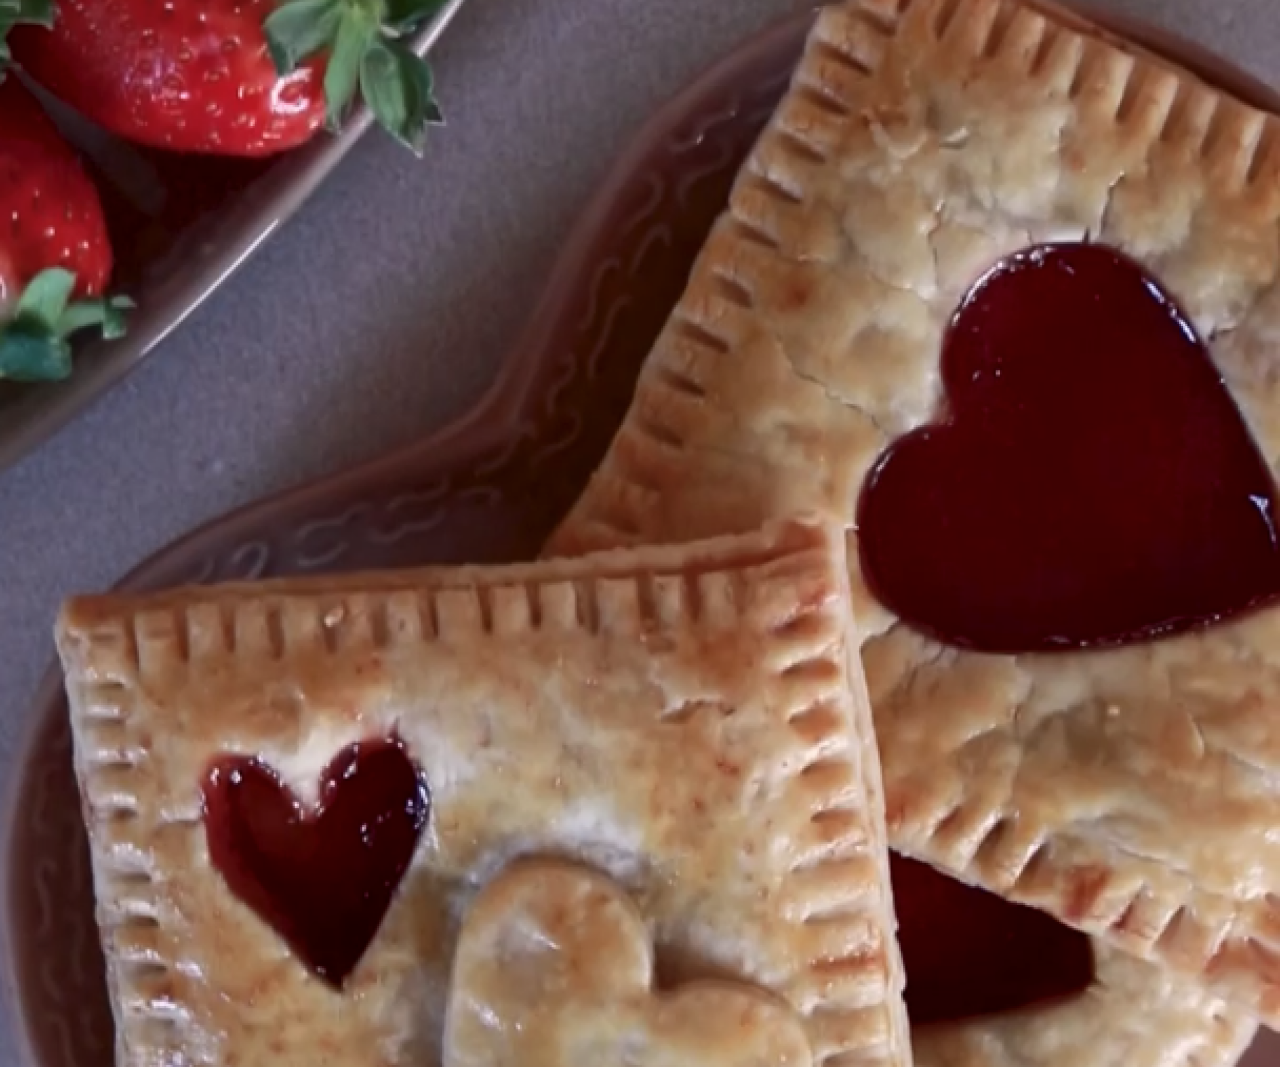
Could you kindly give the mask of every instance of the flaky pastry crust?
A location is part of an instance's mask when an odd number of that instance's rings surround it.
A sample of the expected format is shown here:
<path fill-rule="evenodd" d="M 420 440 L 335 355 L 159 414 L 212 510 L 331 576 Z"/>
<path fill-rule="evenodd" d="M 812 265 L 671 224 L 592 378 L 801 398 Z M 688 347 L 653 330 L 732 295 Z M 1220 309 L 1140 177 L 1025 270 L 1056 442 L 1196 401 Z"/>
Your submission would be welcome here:
<path fill-rule="evenodd" d="M 514 857 L 549 853 L 583 862 L 616 879 L 632 895 L 674 969 L 746 980 L 782 996 L 802 1020 L 814 1063 L 908 1065 L 900 957 L 894 940 L 877 757 L 850 614 L 843 537 L 839 528 L 789 520 L 747 537 L 517 567 L 447 569 L 191 589 L 153 596 L 81 598 L 64 607 L 57 634 L 71 705 L 77 771 L 85 810 L 122 1067 L 163 1064 L 338 1063 L 414 1067 L 439 1063 L 445 995 L 459 919 L 476 890 Z M 431 819 L 378 934 L 340 993 L 313 976 L 210 865 L 199 786 L 212 758 L 229 753 L 260 758 L 305 802 L 314 802 L 320 770 L 346 745 L 394 732 L 425 774 L 431 793 Z"/>
<path fill-rule="evenodd" d="M 1274 472 L 1280 462 L 1280 122 L 1047 5 L 1009 0 L 848 0 L 821 13 L 789 92 L 741 172 L 680 302 L 643 369 L 632 407 L 599 473 L 547 549 L 553 556 L 609 545 L 678 540 L 751 528 L 768 517 L 810 507 L 850 524 L 865 475 L 887 443 L 933 418 L 940 402 L 939 357 L 946 322 L 971 284 L 1002 256 L 1043 240 L 1100 240 L 1126 251 L 1160 276 L 1198 327 Z M 1280 1023 L 1280 834 L 1280 612 L 1273 608 L 1193 636 L 1118 651 L 1046 656 L 995 656 L 953 652 L 906 629 L 874 603 L 856 572 L 853 585 L 885 774 L 891 845 L 960 877 L 1048 911 L 1110 943 L 1200 978 L 1272 1023 Z"/>

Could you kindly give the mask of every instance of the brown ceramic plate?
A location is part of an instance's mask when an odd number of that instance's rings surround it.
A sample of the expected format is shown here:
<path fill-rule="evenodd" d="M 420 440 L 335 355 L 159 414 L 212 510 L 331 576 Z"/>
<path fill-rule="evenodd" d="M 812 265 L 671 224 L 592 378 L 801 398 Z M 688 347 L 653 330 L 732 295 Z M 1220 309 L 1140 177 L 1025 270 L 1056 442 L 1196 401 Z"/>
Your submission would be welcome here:
<path fill-rule="evenodd" d="M 751 40 L 674 98 L 648 123 L 608 177 L 571 236 L 534 318 L 488 397 L 462 422 L 386 458 L 240 510 L 195 532 L 148 561 L 123 581 L 125 588 L 150 589 L 182 583 L 448 562 L 530 559 L 596 467 L 627 407 L 637 370 L 683 286 L 694 255 L 726 199 L 733 175 L 783 91 L 811 20 L 808 14 L 794 16 Z M 70 738 L 60 676 L 51 670 L 40 689 L 27 743 L 15 766 L 7 825 L 4 914 L 10 1002 L 28 1061 L 40 1067 L 107 1067 L 112 1057 L 112 1028 L 94 919 L 87 849 L 72 770 Z M 1194 46 L 1108 17 L 1105 21 L 1248 99 L 1280 111 L 1280 98 L 1252 79 Z M 1247 1058 L 1251 1067 L 1280 1064 L 1280 1041 L 1268 1035 Z"/>
<path fill-rule="evenodd" d="M 136 299 L 127 336 L 114 341 L 92 341 L 77 346 L 75 372 L 64 382 L 28 386 L 0 380 L 0 471 L 55 433 L 85 407 L 134 369 L 299 207 L 369 128 L 372 116 L 360 106 L 339 135 L 321 135 L 303 148 L 263 161 L 173 154 L 126 145 L 49 101 L 56 119 L 83 153 L 100 190 L 116 254 L 113 288 Z M 413 39 L 414 50 L 425 56 L 461 8 L 464 0 L 451 0 Z"/>

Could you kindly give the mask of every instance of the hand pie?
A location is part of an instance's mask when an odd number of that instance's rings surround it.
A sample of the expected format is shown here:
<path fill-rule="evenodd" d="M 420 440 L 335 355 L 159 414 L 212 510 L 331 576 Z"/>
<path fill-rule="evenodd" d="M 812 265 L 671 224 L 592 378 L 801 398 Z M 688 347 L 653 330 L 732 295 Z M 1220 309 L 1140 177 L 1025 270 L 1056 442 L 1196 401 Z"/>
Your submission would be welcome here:
<path fill-rule="evenodd" d="M 457 945 L 444 1038 L 443 1067 L 611 1067 L 809 1067 L 811 1056 L 805 1029 L 791 1008 L 774 996 L 741 982 L 697 982 L 657 993 L 654 988 L 654 949 L 642 915 L 617 883 L 592 871 L 560 863 L 526 860 L 499 874 L 481 891 L 464 918 Z"/>
<path fill-rule="evenodd" d="M 1280 123 L 1050 5 L 1006 0 L 847 0 L 822 11 L 790 90 L 744 167 L 676 310 L 644 366 L 630 413 L 588 490 L 548 547 L 549 554 L 735 532 L 804 508 L 852 525 L 853 588 L 884 771 L 891 846 L 961 878 L 1039 907 L 1123 950 L 1197 976 L 1273 1024 L 1280 1023 L 1280 735 L 1280 624 L 1274 477 L 1280 445 Z"/>
<path fill-rule="evenodd" d="M 660 966 L 672 975 L 749 983 L 775 996 L 800 1021 L 812 1062 L 898 1067 L 910 1063 L 900 965 L 893 929 L 878 765 L 850 616 L 844 540 L 838 527 L 787 520 L 750 536 L 530 566 L 449 569 L 191 589 L 153 596 L 82 598 L 65 607 L 57 632 L 72 710 L 76 763 L 89 832 L 121 1066 L 164 1063 L 428 1066 L 439 1063 L 446 996 L 459 925 L 475 892 L 520 856 L 583 863 L 624 888 L 655 937 Z"/>

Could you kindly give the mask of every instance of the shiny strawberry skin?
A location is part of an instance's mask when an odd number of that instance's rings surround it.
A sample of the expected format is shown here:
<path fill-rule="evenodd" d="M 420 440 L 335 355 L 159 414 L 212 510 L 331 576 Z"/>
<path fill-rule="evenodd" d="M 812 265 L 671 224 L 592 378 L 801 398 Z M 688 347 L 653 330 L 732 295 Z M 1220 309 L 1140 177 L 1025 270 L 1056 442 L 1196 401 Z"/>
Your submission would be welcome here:
<path fill-rule="evenodd" d="M 76 275 L 76 296 L 93 297 L 103 293 L 112 270 L 112 252 L 98 194 L 75 153 L 33 97 L 11 73 L 0 82 L 0 307 L 12 300 L 32 277 L 49 267 L 64 267 Z"/>
<path fill-rule="evenodd" d="M 246 156 L 268 155 L 305 143 L 325 121 L 320 62 L 310 63 L 283 77 L 276 74 L 260 24 L 275 6 L 273 0 L 60 0 L 54 30 L 21 26 L 9 35 L 14 57 L 36 81 L 104 128 L 136 143 L 181 151 Z"/>

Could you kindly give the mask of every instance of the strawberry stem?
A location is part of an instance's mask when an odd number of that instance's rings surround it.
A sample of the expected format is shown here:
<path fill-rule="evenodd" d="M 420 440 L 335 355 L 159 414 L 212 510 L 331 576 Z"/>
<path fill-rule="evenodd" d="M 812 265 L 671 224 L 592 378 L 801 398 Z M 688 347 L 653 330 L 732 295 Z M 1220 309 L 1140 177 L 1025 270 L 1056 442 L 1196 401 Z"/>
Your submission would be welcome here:
<path fill-rule="evenodd" d="M 402 38 L 415 32 L 446 6 L 447 0 L 286 0 L 263 23 L 269 51 L 279 75 L 287 75 L 312 56 L 328 52 L 324 84 L 329 129 L 339 129 L 358 90 L 379 123 L 415 154 L 421 155 L 428 126 L 444 122 L 435 95 L 430 65 L 403 43 Z"/>
<path fill-rule="evenodd" d="M 135 305 L 124 296 L 71 301 L 76 276 L 63 268 L 48 268 L 32 278 L 15 305 L 11 317 L 0 322 L 0 379 L 30 382 L 61 380 L 69 376 L 72 366 L 71 336 L 87 328 L 99 328 L 104 339 L 116 339 L 125 333 L 125 313 Z"/>

